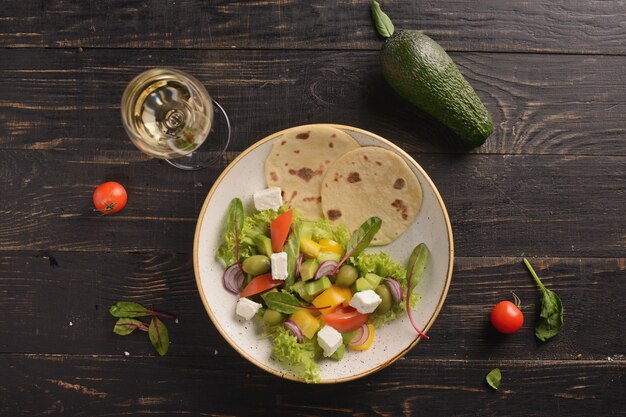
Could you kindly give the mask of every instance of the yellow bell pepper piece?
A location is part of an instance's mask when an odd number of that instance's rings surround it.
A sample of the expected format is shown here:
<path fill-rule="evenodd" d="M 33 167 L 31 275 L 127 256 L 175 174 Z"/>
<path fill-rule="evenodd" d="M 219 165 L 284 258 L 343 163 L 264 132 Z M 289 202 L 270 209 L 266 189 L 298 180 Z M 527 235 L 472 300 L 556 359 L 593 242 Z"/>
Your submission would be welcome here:
<path fill-rule="evenodd" d="M 318 311 L 323 315 L 330 313 L 339 305 L 348 306 L 353 294 L 350 289 L 333 285 L 325 290 L 314 299 L 312 303 L 316 308 L 327 307 Z"/>
<path fill-rule="evenodd" d="M 363 351 L 368 349 L 372 346 L 375 334 L 375 328 L 372 324 L 367 324 L 367 325 L 369 329 L 369 336 L 367 340 L 362 344 L 357 346 L 352 346 L 348 345 L 348 349 L 359 351 Z"/>
<path fill-rule="evenodd" d="M 315 335 L 321 324 L 319 319 L 315 317 L 311 311 L 305 309 L 301 309 L 291 314 L 290 319 L 299 327 L 302 332 L 304 336 L 310 339 Z"/>
<path fill-rule="evenodd" d="M 321 252 L 333 252 L 343 256 L 345 252 L 343 247 L 337 242 L 333 240 L 329 239 L 320 239 L 319 243 Z"/>
<path fill-rule="evenodd" d="M 304 254 L 307 258 L 317 258 L 320 252 L 320 245 L 316 242 L 309 238 L 301 237 L 300 240 L 300 252 Z"/>

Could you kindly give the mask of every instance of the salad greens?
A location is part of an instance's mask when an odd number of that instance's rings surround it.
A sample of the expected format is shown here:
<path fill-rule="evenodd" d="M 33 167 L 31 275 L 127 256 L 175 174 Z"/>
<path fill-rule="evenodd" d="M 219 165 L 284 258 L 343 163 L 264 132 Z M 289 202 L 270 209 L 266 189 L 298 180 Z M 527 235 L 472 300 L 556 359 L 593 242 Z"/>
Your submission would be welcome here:
<path fill-rule="evenodd" d="M 495 368 L 489 372 L 486 377 L 486 381 L 493 389 L 498 390 L 501 382 L 501 372 L 499 368 Z"/>
<path fill-rule="evenodd" d="M 563 314 L 563 307 L 560 298 L 552 291 L 546 288 L 542 283 L 526 258 L 522 258 L 524 263 L 542 292 L 541 301 L 541 307 L 540 318 L 535 328 L 535 334 L 538 339 L 544 342 L 557 335 L 560 331 L 564 323 Z"/>
<path fill-rule="evenodd" d="M 284 206 L 276 212 L 272 210 L 264 210 L 244 218 L 243 225 L 239 234 L 239 258 L 246 258 L 252 255 L 256 254 L 256 246 L 253 240 L 255 236 L 268 234 L 270 222 L 287 210 Z M 218 249 L 217 254 L 217 258 L 222 260 L 229 266 L 237 262 L 236 257 L 236 241 L 234 231 L 227 228 L 224 234 L 222 243 Z"/>
<path fill-rule="evenodd" d="M 150 340 L 157 353 L 162 356 L 166 354 L 169 348 L 170 343 L 168 330 L 164 324 L 157 316 L 172 319 L 176 319 L 176 317 L 169 314 L 158 312 L 147 308 L 138 303 L 132 302 L 118 302 L 109 308 L 110 314 L 118 319 L 112 331 L 119 335 L 124 336 L 128 335 L 138 329 L 142 331 L 147 332 Z M 135 318 L 152 316 L 149 324 Z"/>
<path fill-rule="evenodd" d="M 368 349 L 373 343 L 377 327 L 407 314 L 407 307 L 415 305 L 418 295 L 408 290 L 410 274 L 386 253 L 364 253 L 383 223 L 379 217 L 368 218 L 351 236 L 344 226 L 335 226 L 326 220 L 314 221 L 303 220 L 291 211 L 289 225 L 277 217 L 293 209 L 282 206 L 278 211 L 268 210 L 259 211 L 248 216 L 244 215 L 241 200 L 235 198 L 229 206 L 223 240 L 215 255 L 227 265 L 223 278 L 226 288 L 234 287 L 243 303 L 237 302 L 237 315 L 244 320 L 262 318 L 267 335 L 271 341 L 273 358 L 281 362 L 305 382 L 319 382 L 319 360 L 325 357 L 339 361 L 347 348 L 357 351 Z M 231 274 L 235 264 L 256 261 L 262 258 L 271 263 L 271 268 L 251 274 L 251 268 L 247 268 L 247 279 L 236 283 Z M 412 278 L 416 285 L 426 264 L 428 249 L 421 244 L 411 258 Z M 321 338 L 328 337 L 329 330 L 341 334 L 340 343 L 333 344 Z M 152 338 L 164 330 L 153 319 L 150 328 Z M 287 273 L 284 282 L 277 279 L 283 276 L 285 266 Z M 278 227 L 285 233 L 278 238 Z M 155 342 L 156 351 L 164 347 Z M 404 292 L 407 296 L 407 303 L 402 302 Z"/>

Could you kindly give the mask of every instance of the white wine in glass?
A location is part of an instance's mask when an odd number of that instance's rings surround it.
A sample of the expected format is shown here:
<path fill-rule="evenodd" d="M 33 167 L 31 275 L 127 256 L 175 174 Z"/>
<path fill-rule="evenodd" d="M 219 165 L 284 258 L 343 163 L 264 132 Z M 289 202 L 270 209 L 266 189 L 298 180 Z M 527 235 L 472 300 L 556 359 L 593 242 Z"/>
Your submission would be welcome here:
<path fill-rule="evenodd" d="M 214 163 L 222 157 L 230 138 L 230 123 L 224 110 L 216 101 L 212 100 L 204 86 L 195 78 L 181 71 L 169 68 L 155 68 L 142 73 L 132 80 L 123 93 L 121 108 L 123 125 L 132 142 L 143 152 L 154 157 L 164 159 L 177 168 L 192 170 L 204 168 Z M 219 122 L 220 130 L 214 129 Z"/>

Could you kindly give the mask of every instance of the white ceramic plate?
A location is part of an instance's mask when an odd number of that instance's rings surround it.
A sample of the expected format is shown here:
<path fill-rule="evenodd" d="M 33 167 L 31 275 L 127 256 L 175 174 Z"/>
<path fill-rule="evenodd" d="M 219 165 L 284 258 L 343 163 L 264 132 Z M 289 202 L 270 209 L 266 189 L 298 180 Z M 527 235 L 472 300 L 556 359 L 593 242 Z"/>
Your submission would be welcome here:
<path fill-rule="evenodd" d="M 259 141 L 240 154 L 223 172 L 212 187 L 202 207 L 196 229 L 194 245 L 194 269 L 199 292 L 207 312 L 217 329 L 236 351 L 254 364 L 271 373 L 288 379 L 299 380 L 270 356 L 271 350 L 270 341 L 262 337 L 262 327 L 257 320 L 242 322 L 236 318 L 235 311 L 237 296 L 225 290 L 222 284 L 223 266 L 214 256 L 221 241 L 228 204 L 237 196 L 243 201 L 246 214 L 253 208 L 252 196 L 255 191 L 265 188 L 264 163 L 274 141 L 280 138 L 285 131 L 281 131 Z M 412 312 L 416 325 L 427 331 L 433 324 L 444 302 L 450 284 L 453 264 L 453 240 L 449 218 L 443 202 L 435 186 L 424 170 L 405 152 L 390 142 L 372 133 L 353 127 L 338 125 L 329 125 L 347 132 L 363 145 L 374 145 L 392 150 L 403 158 L 416 175 L 423 189 L 422 208 L 412 226 L 395 241 L 386 246 L 368 249 L 372 251 L 385 251 L 396 261 L 403 264 L 407 262 L 413 247 L 424 241 L 430 249 L 431 258 L 416 289 L 421 297 Z M 347 351 L 342 361 L 320 360 L 320 383 L 333 383 L 355 379 L 380 370 L 407 353 L 420 340 L 406 316 L 389 323 L 377 330 L 373 347 L 366 351 L 360 352 Z"/>

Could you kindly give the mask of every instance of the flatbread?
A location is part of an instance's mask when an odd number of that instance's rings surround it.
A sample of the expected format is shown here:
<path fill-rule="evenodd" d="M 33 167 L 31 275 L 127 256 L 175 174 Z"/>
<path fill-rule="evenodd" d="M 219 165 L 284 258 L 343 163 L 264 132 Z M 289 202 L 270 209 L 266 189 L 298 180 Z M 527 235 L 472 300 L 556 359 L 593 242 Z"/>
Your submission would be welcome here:
<path fill-rule="evenodd" d="M 399 237 L 414 221 L 421 207 L 422 197 L 422 189 L 416 176 L 403 159 L 395 153 L 383 148 L 372 146 L 366 146 L 351 151 L 338 158 L 328 170 L 323 180 L 321 193 L 323 213 L 330 222 L 343 224 L 353 233 L 364 221 L 375 215 L 382 219 L 382 226 L 372 241 L 372 245 L 385 245 Z"/>
<path fill-rule="evenodd" d="M 290 129 L 274 142 L 270 153 L 265 162 L 265 175 L 268 187 L 280 187 L 283 193 L 283 201 L 298 211 L 303 218 L 309 220 L 319 220 L 324 218 L 321 206 L 321 186 L 322 180 L 327 170 L 337 158 L 349 151 L 357 148 L 361 145 L 348 134 L 331 126 L 309 125 Z"/>

